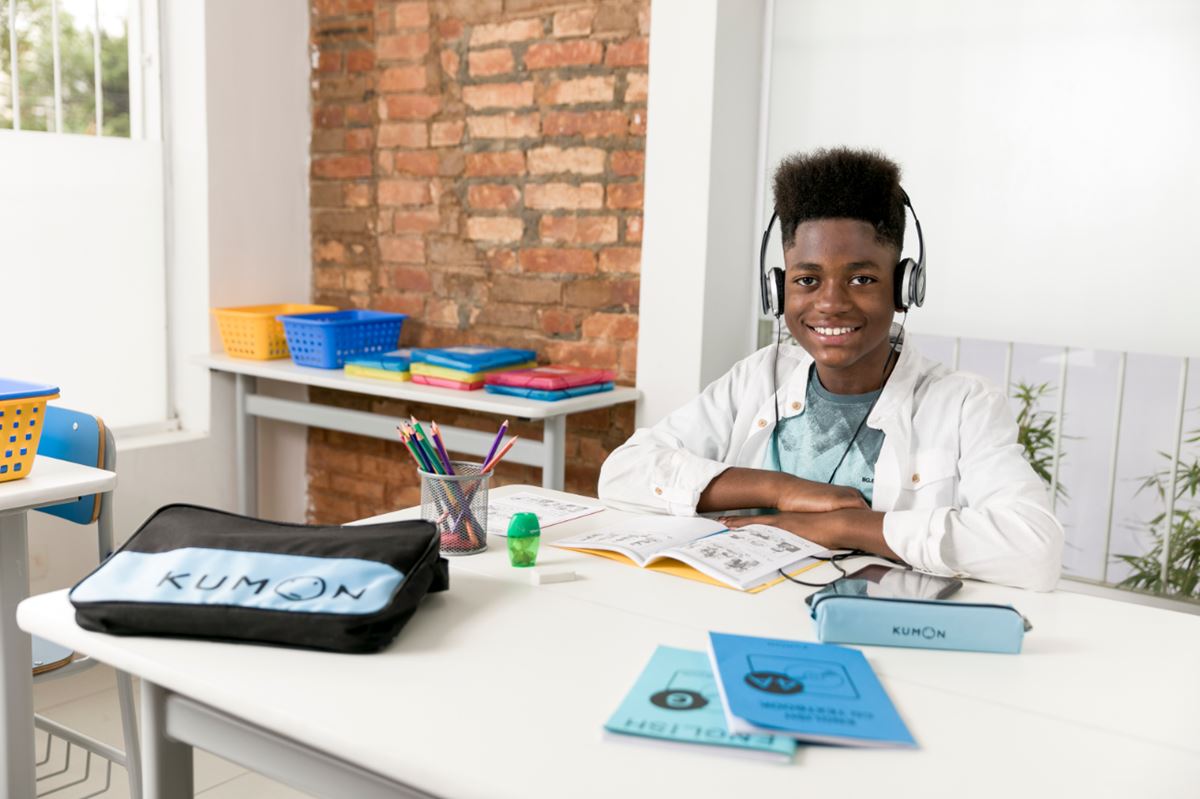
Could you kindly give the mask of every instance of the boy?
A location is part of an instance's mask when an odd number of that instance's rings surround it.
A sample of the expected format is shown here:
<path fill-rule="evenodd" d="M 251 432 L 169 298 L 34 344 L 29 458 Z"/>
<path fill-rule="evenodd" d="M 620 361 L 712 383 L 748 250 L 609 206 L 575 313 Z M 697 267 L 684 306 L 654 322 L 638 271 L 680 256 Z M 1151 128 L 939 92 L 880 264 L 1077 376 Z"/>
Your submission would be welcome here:
<path fill-rule="evenodd" d="M 1047 489 L 1022 456 L 1014 420 L 1003 393 L 978 376 L 952 371 L 923 357 L 893 334 L 895 268 L 903 247 L 905 200 L 897 164 L 875 153 L 838 149 L 785 158 L 775 174 L 774 191 L 784 246 L 783 320 L 798 345 L 767 346 L 740 362 L 692 401 L 651 428 L 640 429 L 604 462 L 598 495 L 615 509 L 683 515 L 769 507 L 769 516 L 727 518 L 730 527 L 759 522 L 775 525 L 832 549 L 858 549 L 895 559 L 932 574 L 964 576 L 1038 590 L 1052 590 L 1060 573 L 1063 529 L 1050 510 Z"/>

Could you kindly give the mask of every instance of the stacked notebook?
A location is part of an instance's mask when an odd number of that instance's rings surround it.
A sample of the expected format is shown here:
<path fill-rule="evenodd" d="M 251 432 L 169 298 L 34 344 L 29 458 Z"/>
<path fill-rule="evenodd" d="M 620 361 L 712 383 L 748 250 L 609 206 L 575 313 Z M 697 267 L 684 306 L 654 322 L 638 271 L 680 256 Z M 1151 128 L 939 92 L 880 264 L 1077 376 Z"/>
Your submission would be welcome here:
<path fill-rule="evenodd" d="M 589 394 L 612 390 L 614 386 L 614 373 L 604 370 L 569 366 L 549 365 L 493 374 L 486 379 L 486 390 L 491 393 L 511 395 L 546 401 L 554 401 Z"/>
<path fill-rule="evenodd" d="M 477 390 L 483 388 L 487 378 L 498 373 L 536 366 L 536 354 L 534 350 L 476 346 L 456 346 L 444 348 L 414 350 L 412 354 L 411 372 L 412 382 L 460 390 Z"/>
<path fill-rule="evenodd" d="M 911 748 L 917 745 L 866 658 L 857 650 L 839 646 L 709 632 L 709 654 L 660 646 L 623 702 L 603 727 L 611 740 L 662 742 L 713 754 L 744 754 L 790 761 L 798 743 Z"/>
<path fill-rule="evenodd" d="M 410 366 L 412 350 L 406 348 L 389 352 L 347 357 L 344 364 L 344 373 L 351 377 L 376 379 L 397 382 L 409 381 L 411 377 Z"/>

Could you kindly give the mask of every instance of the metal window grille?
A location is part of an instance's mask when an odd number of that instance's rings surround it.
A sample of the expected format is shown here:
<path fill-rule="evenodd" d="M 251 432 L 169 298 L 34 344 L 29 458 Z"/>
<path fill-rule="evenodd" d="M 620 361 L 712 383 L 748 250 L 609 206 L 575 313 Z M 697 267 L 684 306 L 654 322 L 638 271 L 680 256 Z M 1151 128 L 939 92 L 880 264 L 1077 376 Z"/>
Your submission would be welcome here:
<path fill-rule="evenodd" d="M 0 72 L 0 78 L 7 78 L 7 87 L 0 81 L 0 91 L 7 95 L 12 130 L 21 131 L 25 124 L 21 108 L 29 110 L 38 99 L 28 96 L 29 69 L 22 61 L 22 54 L 32 49 L 48 48 L 52 55 L 52 103 L 47 110 L 46 132 L 67 133 L 64 123 L 64 97 L 67 91 L 63 70 L 63 43 L 65 26 L 77 22 L 80 27 L 71 33 L 88 32 L 90 40 L 91 81 L 93 89 L 92 134 L 144 138 L 155 122 L 146 117 L 158 105 L 147 93 L 147 87 L 157 85 L 157 75 L 147 73 L 157 69 L 154 46 L 158 35 L 152 29 L 157 19 L 157 0 L 0 0 L 0 16 L 7 31 L 8 62 Z M 124 37 L 128 81 L 122 85 L 106 85 L 104 73 L 104 37 Z M 128 126 L 105 133 L 105 101 L 107 95 L 118 96 L 128 93 Z M 48 30 L 27 30 L 30 19 L 49 14 Z"/>

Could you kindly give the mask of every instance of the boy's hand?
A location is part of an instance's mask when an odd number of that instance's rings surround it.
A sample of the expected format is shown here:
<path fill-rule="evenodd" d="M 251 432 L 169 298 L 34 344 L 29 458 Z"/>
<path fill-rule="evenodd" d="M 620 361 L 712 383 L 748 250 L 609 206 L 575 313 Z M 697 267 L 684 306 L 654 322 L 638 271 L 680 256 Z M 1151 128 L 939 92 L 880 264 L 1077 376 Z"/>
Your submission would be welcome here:
<path fill-rule="evenodd" d="M 757 524 L 767 525 L 779 528 L 830 549 L 840 548 L 832 518 L 826 513 L 784 512 L 780 513 L 751 516 L 740 516 L 722 517 L 718 520 L 731 529 Z"/>
<path fill-rule="evenodd" d="M 815 513 L 846 509 L 865 509 L 869 507 L 861 493 L 853 488 L 825 484 L 785 475 L 779 475 L 782 479 L 774 507 L 782 513 Z"/>
<path fill-rule="evenodd" d="M 783 529 L 828 549 L 858 549 L 899 561 L 899 557 L 889 546 L 883 536 L 883 525 L 884 513 L 860 509 L 844 509 L 838 511 L 819 513 L 792 512 L 753 516 L 724 517 L 720 521 L 731 529 L 753 524 L 765 524 Z"/>

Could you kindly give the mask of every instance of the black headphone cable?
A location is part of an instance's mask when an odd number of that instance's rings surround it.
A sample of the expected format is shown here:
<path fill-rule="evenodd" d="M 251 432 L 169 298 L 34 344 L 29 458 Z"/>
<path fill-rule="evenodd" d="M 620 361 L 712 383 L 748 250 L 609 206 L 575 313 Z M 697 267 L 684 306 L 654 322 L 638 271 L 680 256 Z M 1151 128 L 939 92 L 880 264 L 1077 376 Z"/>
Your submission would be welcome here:
<path fill-rule="evenodd" d="M 889 377 L 888 369 L 899 345 L 903 340 L 906 327 L 907 311 L 905 309 L 897 337 L 892 343 L 883 368 L 880 392 L 872 401 L 859 423 L 852 437 L 826 482 L 831 485 L 837 471 L 841 466 L 882 394 L 882 390 Z M 810 587 L 825 587 L 848 574 L 840 565 L 840 561 L 851 557 L 864 556 L 880 557 L 873 553 L 856 549 L 844 552 L 835 553 L 827 557 L 813 556 L 814 559 L 830 563 L 838 570 L 839 576 L 825 583 L 810 583 L 795 578 L 788 574 L 781 568 L 777 570 L 782 577 L 794 583 Z M 776 418 L 776 425 L 772 432 L 772 444 L 778 459 L 778 396 L 775 400 Z M 776 360 L 778 352 L 778 334 L 777 343 Z M 775 371 L 773 367 L 773 381 L 775 378 Z"/>

